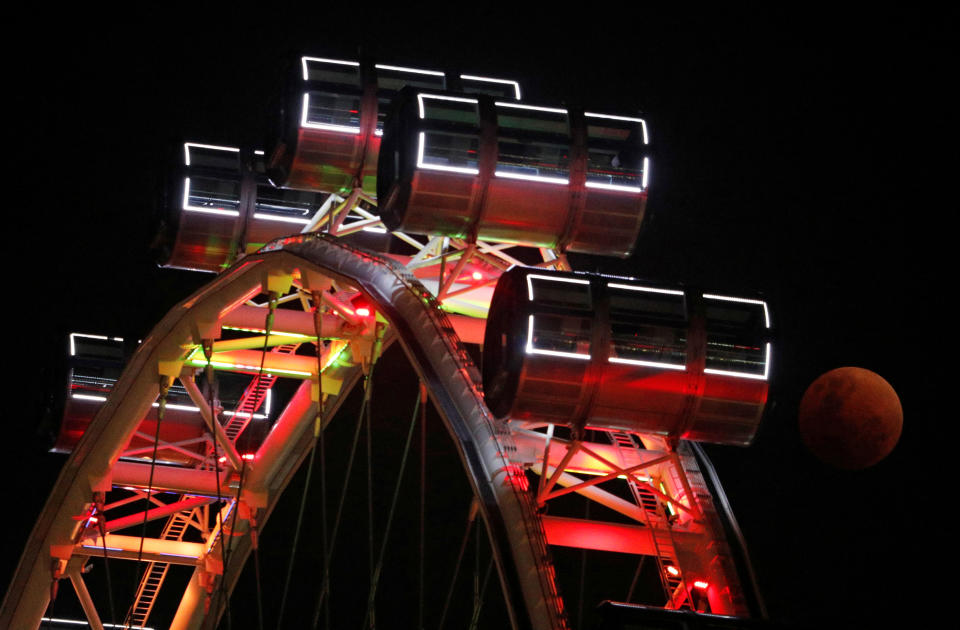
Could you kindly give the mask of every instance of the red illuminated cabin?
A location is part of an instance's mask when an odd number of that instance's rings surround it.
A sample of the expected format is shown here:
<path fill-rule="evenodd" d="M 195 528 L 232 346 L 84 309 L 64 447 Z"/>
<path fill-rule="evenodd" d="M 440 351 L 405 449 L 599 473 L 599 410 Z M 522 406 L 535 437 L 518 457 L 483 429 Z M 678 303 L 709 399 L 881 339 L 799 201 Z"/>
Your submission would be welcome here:
<path fill-rule="evenodd" d="M 485 334 L 483 376 L 486 403 L 498 417 L 650 434 L 673 438 L 746 446 L 754 439 L 767 399 L 771 352 L 769 312 L 765 301 L 650 285 L 638 281 L 594 274 L 547 272 L 539 269 L 515 267 L 501 276 L 492 301 Z"/>

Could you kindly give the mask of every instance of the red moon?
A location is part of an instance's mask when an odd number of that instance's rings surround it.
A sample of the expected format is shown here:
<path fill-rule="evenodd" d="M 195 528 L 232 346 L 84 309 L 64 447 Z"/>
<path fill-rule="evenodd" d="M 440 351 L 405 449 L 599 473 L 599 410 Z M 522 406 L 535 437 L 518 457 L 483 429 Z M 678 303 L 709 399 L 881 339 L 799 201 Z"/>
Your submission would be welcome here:
<path fill-rule="evenodd" d="M 893 450 L 902 432 L 903 414 L 899 398 L 891 385 L 875 372 L 855 367 L 841 367 L 823 374 L 810 385 L 800 403 L 798 417 L 801 436 L 807 447 L 822 461 L 841 469 L 858 470 L 876 464 Z"/>

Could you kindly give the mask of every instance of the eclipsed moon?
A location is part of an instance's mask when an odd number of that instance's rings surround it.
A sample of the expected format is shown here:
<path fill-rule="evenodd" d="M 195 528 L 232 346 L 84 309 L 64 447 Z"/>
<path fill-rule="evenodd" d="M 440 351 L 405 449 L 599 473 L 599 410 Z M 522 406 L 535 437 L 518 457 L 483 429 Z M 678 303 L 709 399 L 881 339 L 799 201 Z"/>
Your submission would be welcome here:
<path fill-rule="evenodd" d="M 807 389 L 801 401 L 798 416 L 800 433 L 805 444 L 819 459 L 838 468 L 854 470 L 866 468 L 882 460 L 893 450 L 902 432 L 903 413 L 899 398 L 891 385 L 875 372 L 856 367 L 841 367 L 821 375 Z"/>

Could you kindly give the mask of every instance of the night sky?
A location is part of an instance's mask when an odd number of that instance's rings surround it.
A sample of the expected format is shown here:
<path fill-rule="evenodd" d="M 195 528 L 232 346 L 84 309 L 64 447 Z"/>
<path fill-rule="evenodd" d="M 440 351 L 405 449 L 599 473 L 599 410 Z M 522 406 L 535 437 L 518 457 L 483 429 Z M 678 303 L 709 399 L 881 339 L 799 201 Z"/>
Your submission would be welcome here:
<path fill-rule="evenodd" d="M 771 304 L 776 333 L 771 410 L 752 448 L 709 448 L 743 530 L 772 617 L 817 626 L 851 621 L 857 626 L 910 614 L 936 620 L 949 603 L 938 569 L 945 561 L 948 496 L 938 494 L 949 457 L 936 451 L 939 437 L 931 367 L 952 331 L 952 319 L 936 316 L 946 249 L 932 232 L 949 230 L 941 218 L 949 207 L 937 191 L 942 122 L 934 93 L 946 47 L 945 19 L 907 15 L 721 14 L 669 18 L 597 6 L 576 11 L 555 7 L 516 13 L 375 14 L 359 27 L 359 7 L 337 17 L 286 12 L 241 16 L 233 23 L 187 15 L 126 17 L 122 26 L 87 14 L 55 25 L 34 14 L 18 24 L 36 36 L 31 47 L 8 51 L 7 100 L 16 107 L 7 124 L 14 141 L 8 168 L 7 329 L 14 346 L 5 425 L 12 433 L 4 462 L 8 518 L 0 578 L 5 584 L 64 458 L 44 452 L 65 373 L 66 336 L 71 330 L 141 338 L 170 308 L 209 277 L 157 268 L 149 250 L 158 185 L 183 140 L 264 147 L 284 60 L 298 51 L 351 59 L 362 44 L 382 62 L 519 79 L 527 102 L 548 105 L 583 103 L 600 112 L 646 115 L 654 147 L 649 220 L 629 261 L 575 256 L 574 266 L 738 293 L 763 292 Z M 900 394 L 905 416 L 903 437 L 891 457 L 869 469 L 853 473 L 831 469 L 806 453 L 796 428 L 796 409 L 804 389 L 821 373 L 848 364 L 880 373 Z M 561 10 L 560 24 L 546 17 Z"/>

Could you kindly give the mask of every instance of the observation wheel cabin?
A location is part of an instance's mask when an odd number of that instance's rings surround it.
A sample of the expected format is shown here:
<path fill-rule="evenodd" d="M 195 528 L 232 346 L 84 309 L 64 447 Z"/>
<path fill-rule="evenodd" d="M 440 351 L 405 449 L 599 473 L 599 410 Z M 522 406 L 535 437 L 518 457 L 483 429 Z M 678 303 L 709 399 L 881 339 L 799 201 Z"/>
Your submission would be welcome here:
<path fill-rule="evenodd" d="M 390 229 L 463 238 L 474 238 L 625 258 L 631 253 L 645 215 L 650 164 L 646 122 L 639 118 L 523 104 L 484 96 L 465 96 L 408 89 L 400 98 L 384 132 L 378 180 L 378 197 L 384 222 Z"/>

